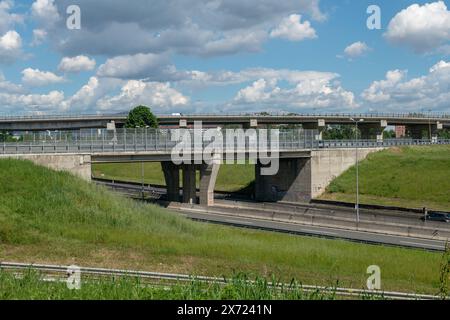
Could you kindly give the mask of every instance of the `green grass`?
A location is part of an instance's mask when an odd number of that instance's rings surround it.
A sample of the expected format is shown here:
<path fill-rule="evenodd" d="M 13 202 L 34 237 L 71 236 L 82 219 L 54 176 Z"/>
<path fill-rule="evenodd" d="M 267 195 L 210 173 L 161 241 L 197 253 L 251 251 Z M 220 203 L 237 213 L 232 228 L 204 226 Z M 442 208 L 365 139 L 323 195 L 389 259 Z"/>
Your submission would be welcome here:
<path fill-rule="evenodd" d="M 252 191 L 247 188 L 255 180 L 255 173 L 254 166 L 249 164 L 237 165 L 222 165 L 220 169 L 216 185 L 216 191 L 233 192 L 242 191 L 247 193 Z M 141 163 L 122 163 L 118 164 L 94 164 L 92 168 L 93 176 L 99 178 L 111 179 L 135 182 L 142 182 L 142 168 Z M 164 176 L 159 162 L 151 162 L 149 163 L 144 163 L 144 181 L 146 184 L 165 185 Z M 197 187 L 199 184 L 199 177 L 197 177 Z"/>
<path fill-rule="evenodd" d="M 235 275 L 227 284 L 201 282 L 194 279 L 186 283 L 180 282 L 170 286 L 149 285 L 137 278 L 130 277 L 94 279 L 82 279 L 79 290 L 69 290 L 64 281 L 54 281 L 48 282 L 42 281 L 43 276 L 33 271 L 26 271 L 22 277 L 15 277 L 12 273 L 0 272 L 0 300 L 84 300 L 88 299 L 103 300 L 214 300 L 315 300 L 332 300 L 336 298 L 334 292 L 306 292 L 302 290 L 300 285 L 294 282 L 286 285 L 280 285 L 280 289 L 276 289 L 268 283 L 277 283 L 276 281 L 258 278 L 252 282 L 244 275 Z"/>
<path fill-rule="evenodd" d="M 360 191 L 362 203 L 394 205 L 408 207 L 415 207 L 420 208 L 425 207 L 444 210 L 450 210 L 450 146 L 422 146 L 420 147 L 413 147 L 393 148 L 369 155 L 360 165 Z M 321 198 L 354 202 L 356 190 L 355 181 L 355 168 L 353 167 L 333 181 L 328 188 L 327 193 Z"/>
<path fill-rule="evenodd" d="M 400 248 L 367 245 L 337 240 L 330 240 L 234 228 L 193 222 L 154 205 L 149 205 L 133 201 L 115 194 L 102 187 L 87 183 L 67 173 L 52 171 L 25 161 L 11 160 L 0 160 L 0 261 L 48 263 L 113 268 L 123 268 L 198 275 L 229 276 L 237 271 L 244 272 L 252 277 L 258 275 L 265 277 L 274 274 L 285 282 L 294 278 L 305 284 L 330 285 L 338 281 L 339 285 L 360 288 L 364 287 L 367 279 L 366 270 L 369 265 L 380 265 L 382 272 L 383 289 L 435 293 L 439 290 L 439 268 L 441 255 L 437 253 Z"/>

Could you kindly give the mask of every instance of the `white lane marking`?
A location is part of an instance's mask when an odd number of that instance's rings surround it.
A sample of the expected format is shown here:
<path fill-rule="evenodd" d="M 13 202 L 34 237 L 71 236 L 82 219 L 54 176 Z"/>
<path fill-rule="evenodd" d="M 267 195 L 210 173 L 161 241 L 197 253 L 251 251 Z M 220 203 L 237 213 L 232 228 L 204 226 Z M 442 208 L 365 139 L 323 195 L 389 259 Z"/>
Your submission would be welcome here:
<path fill-rule="evenodd" d="M 400 243 L 405 244 L 421 246 L 437 248 L 443 248 L 442 246 L 427 244 L 415 242 L 404 241 L 400 241 Z"/>

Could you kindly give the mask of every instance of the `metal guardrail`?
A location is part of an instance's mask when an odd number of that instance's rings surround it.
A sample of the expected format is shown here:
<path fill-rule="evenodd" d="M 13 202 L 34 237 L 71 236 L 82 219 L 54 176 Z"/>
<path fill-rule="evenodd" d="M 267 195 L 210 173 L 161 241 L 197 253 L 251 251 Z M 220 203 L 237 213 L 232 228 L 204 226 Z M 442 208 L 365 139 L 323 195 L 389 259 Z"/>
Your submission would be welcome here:
<path fill-rule="evenodd" d="M 74 131 L 59 131 L 49 135 L 48 132 L 31 134 L 22 136 L 22 141 L 16 142 L 6 142 L 0 143 L 0 154 L 35 154 L 58 153 L 105 153 L 128 152 L 159 152 L 170 153 L 179 142 L 171 140 L 176 129 L 117 129 L 116 131 L 103 129 L 89 129 Z M 407 139 L 386 139 L 382 141 L 372 140 L 318 140 L 316 136 L 317 130 L 288 129 L 279 131 L 278 143 L 269 139 L 270 133 L 263 135 L 256 129 L 258 139 L 267 139 L 267 146 L 265 150 L 244 136 L 245 146 L 236 147 L 237 138 L 228 139 L 225 130 L 223 134 L 223 153 L 246 153 L 252 151 L 303 151 L 315 149 L 334 148 L 364 148 L 437 144 L 450 144 L 450 139 L 419 140 Z M 210 145 L 211 141 L 201 141 L 199 146 L 194 138 L 195 131 L 190 130 L 191 138 L 191 151 L 200 152 Z"/>
<path fill-rule="evenodd" d="M 148 280 L 183 282 L 187 283 L 194 281 L 209 283 L 225 284 L 231 281 L 225 278 L 210 277 L 204 276 L 193 276 L 182 274 L 161 273 L 144 271 L 97 268 L 80 268 L 81 275 L 118 277 L 133 277 Z M 308 285 L 304 285 L 300 284 L 298 287 L 306 292 L 318 292 L 334 294 L 338 296 L 351 297 L 360 297 L 358 298 L 370 297 L 400 300 L 440 300 L 443 298 L 433 295 L 388 291 L 357 289 L 351 288 L 331 287 Z M 31 270 L 38 271 L 42 273 L 61 273 L 67 277 L 69 266 L 37 264 L 13 263 L 9 262 L 0 262 L 0 270 Z M 290 288 L 292 284 L 274 284 L 269 282 L 268 285 L 277 288 Z M 255 282 L 249 280 L 248 283 L 251 284 Z"/>

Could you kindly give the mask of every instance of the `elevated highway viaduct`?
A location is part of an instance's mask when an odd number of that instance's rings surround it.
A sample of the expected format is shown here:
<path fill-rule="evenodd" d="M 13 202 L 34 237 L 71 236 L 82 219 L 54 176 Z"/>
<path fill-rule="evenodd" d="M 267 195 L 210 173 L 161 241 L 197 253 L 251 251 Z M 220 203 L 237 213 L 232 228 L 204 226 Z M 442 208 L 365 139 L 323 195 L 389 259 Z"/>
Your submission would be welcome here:
<path fill-rule="evenodd" d="M 193 125 L 195 121 L 200 121 L 206 126 L 217 126 L 236 125 L 248 128 L 259 128 L 271 125 L 301 125 L 306 129 L 314 129 L 319 130 L 319 139 L 322 130 L 328 125 L 351 125 L 355 122 L 349 119 L 365 120 L 359 124 L 363 139 L 375 138 L 382 140 L 382 131 L 388 126 L 405 126 L 409 136 L 415 139 L 421 139 L 424 131 L 428 132 L 426 137 L 435 137 L 439 129 L 450 128 L 450 115 L 446 114 L 328 114 L 313 114 L 271 115 L 267 114 L 229 115 L 208 115 L 195 114 L 191 115 L 158 115 L 158 121 L 162 127 L 188 127 Z M 126 114 L 99 114 L 95 115 L 72 115 L 50 116 L 14 116 L 0 117 L 0 130 L 15 131 L 71 130 L 94 128 L 107 128 L 111 129 L 123 127 L 126 120 Z"/>

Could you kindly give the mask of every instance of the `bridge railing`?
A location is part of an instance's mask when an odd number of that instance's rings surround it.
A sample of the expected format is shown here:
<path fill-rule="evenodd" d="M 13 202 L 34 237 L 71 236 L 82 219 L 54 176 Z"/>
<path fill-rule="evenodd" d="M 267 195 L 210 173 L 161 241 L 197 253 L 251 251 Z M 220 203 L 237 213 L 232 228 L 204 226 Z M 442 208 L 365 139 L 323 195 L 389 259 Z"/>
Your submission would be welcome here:
<path fill-rule="evenodd" d="M 0 154 L 66 153 L 139 152 L 161 152 L 170 153 L 179 141 L 173 141 L 174 129 L 119 129 L 115 131 L 103 129 L 89 129 L 74 131 L 63 131 L 51 133 L 35 133 L 23 136 L 21 141 L 0 143 Z M 318 131 L 314 130 L 292 129 L 279 130 L 273 130 L 278 133 L 278 141 L 270 140 L 271 131 L 266 131 L 267 135 L 261 135 L 265 132 L 255 130 L 258 140 L 267 139 L 266 149 L 271 150 L 277 145 L 279 150 L 306 150 L 328 148 L 383 147 L 413 145 L 438 144 L 450 144 L 450 139 L 417 140 L 411 139 L 386 139 L 382 141 L 372 140 L 318 140 Z M 240 152 L 261 147 L 247 136 L 229 139 L 224 129 L 222 133 L 224 152 Z M 200 139 L 200 144 L 194 140 L 195 131 L 190 130 L 190 146 L 193 151 L 200 147 L 203 151 L 213 141 Z M 244 143 L 238 150 L 237 143 L 240 138 Z"/>
<path fill-rule="evenodd" d="M 365 118 L 411 118 L 450 119 L 450 114 L 442 112 L 421 112 L 399 113 L 373 113 L 318 113 L 314 112 L 310 113 L 287 113 L 283 112 L 273 113 L 248 113 L 210 114 L 204 113 L 200 114 L 178 115 L 167 115 L 161 114 L 156 116 L 160 118 L 175 118 L 216 117 L 230 118 L 231 117 L 288 117 L 323 118 L 331 118 L 335 117 L 352 118 L 358 117 Z M 28 120 L 57 119 L 86 119 L 109 118 L 113 119 L 118 118 L 125 118 L 128 113 L 106 114 L 97 113 L 99 114 L 32 114 L 8 115 L 0 114 L 0 121 Z"/>

